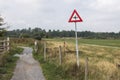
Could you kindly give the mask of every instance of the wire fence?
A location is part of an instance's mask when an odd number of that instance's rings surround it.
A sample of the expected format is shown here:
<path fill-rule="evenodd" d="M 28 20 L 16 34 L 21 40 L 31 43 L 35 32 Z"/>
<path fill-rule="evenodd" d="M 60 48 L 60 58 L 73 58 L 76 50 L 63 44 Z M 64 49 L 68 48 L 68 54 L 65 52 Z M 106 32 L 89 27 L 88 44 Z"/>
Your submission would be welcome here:
<path fill-rule="evenodd" d="M 63 46 L 59 45 L 61 46 L 50 47 L 48 43 L 44 42 L 41 43 L 41 42 L 37 44 L 37 42 L 35 42 L 35 48 L 34 48 L 37 53 L 42 53 L 43 53 L 44 59 L 44 61 L 47 61 L 52 62 L 59 66 L 63 66 L 63 67 L 68 70 L 66 70 L 69 75 L 74 76 L 76 80 L 120 80 L 120 67 L 119 65 L 115 65 L 115 63 L 110 62 L 110 63 L 106 61 L 100 62 L 101 61 L 96 62 L 97 64 L 97 65 L 89 60 L 90 59 L 94 59 L 89 56 L 85 56 L 83 55 L 85 54 L 81 51 L 78 52 L 82 55 L 84 56 L 81 56 L 85 58 L 82 58 L 82 60 L 80 60 L 80 67 L 78 68 L 76 64 L 77 63 L 76 60 L 75 50 L 71 48 L 66 46 Z M 99 59 L 97 56 L 96 58 L 99 60 Z M 108 66 L 108 70 L 107 68 Z M 110 68 L 111 66 L 111 70 Z M 40 49 L 40 52 L 39 51 Z"/>

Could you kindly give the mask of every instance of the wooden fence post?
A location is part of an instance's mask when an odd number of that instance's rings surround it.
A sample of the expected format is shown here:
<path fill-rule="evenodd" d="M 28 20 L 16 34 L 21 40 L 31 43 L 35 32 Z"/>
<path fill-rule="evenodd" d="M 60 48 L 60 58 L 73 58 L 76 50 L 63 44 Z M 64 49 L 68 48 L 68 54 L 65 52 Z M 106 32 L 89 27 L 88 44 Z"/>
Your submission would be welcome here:
<path fill-rule="evenodd" d="M 65 53 L 66 49 L 66 43 L 64 39 L 64 55 L 66 55 L 66 51 Z"/>
<path fill-rule="evenodd" d="M 120 80 L 120 72 L 118 71 L 117 77 L 118 75 L 118 80 Z M 120 63 L 116 63 L 117 68 L 119 69 L 120 67 Z"/>
<path fill-rule="evenodd" d="M 85 80 L 88 80 L 88 56 L 85 61 Z"/>
<path fill-rule="evenodd" d="M 7 50 L 6 49 L 6 42 L 7 41 L 3 40 L 3 46 L 4 50 L 3 51 Z"/>
<path fill-rule="evenodd" d="M 46 42 L 44 42 L 44 61 L 46 61 Z"/>
<path fill-rule="evenodd" d="M 8 36 L 7 39 L 7 50 L 8 52 L 10 48 L 9 44 L 10 40 Z"/>
<path fill-rule="evenodd" d="M 34 42 L 35 47 L 34 48 L 35 52 L 37 52 L 37 41 Z"/>
<path fill-rule="evenodd" d="M 59 47 L 59 56 L 60 66 L 62 63 L 62 50 L 60 45 Z"/>

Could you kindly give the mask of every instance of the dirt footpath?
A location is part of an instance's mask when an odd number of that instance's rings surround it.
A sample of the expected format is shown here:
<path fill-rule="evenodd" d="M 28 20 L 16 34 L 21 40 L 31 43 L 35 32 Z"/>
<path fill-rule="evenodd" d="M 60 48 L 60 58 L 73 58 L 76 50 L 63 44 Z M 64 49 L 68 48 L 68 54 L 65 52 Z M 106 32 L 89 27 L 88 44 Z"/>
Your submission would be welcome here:
<path fill-rule="evenodd" d="M 38 62 L 34 60 L 34 58 L 32 56 L 32 49 L 27 47 L 23 47 L 24 49 L 23 54 L 19 56 L 20 58 L 17 63 L 17 65 L 13 76 L 11 80 L 45 80 L 44 76 L 43 76 L 41 68 Z"/>

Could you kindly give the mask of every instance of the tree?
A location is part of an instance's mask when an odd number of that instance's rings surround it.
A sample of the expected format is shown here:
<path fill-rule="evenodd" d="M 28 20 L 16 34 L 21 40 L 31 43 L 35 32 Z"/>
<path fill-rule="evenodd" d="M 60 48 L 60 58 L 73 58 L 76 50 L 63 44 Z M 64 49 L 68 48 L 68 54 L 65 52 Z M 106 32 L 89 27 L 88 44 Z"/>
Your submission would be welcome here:
<path fill-rule="evenodd" d="M 3 37 L 6 31 L 5 28 L 1 27 L 6 23 L 4 23 L 4 19 L 0 16 L 0 37 Z"/>

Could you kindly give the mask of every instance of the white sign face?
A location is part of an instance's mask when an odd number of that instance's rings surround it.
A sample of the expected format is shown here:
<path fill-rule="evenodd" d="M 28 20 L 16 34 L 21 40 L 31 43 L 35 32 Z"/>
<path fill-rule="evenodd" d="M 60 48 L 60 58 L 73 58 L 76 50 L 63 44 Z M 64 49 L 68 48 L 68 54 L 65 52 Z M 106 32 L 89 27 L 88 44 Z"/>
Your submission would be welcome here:
<path fill-rule="evenodd" d="M 79 18 L 77 14 L 75 13 L 72 18 L 71 20 L 75 21 L 73 20 L 79 20 Z"/>

